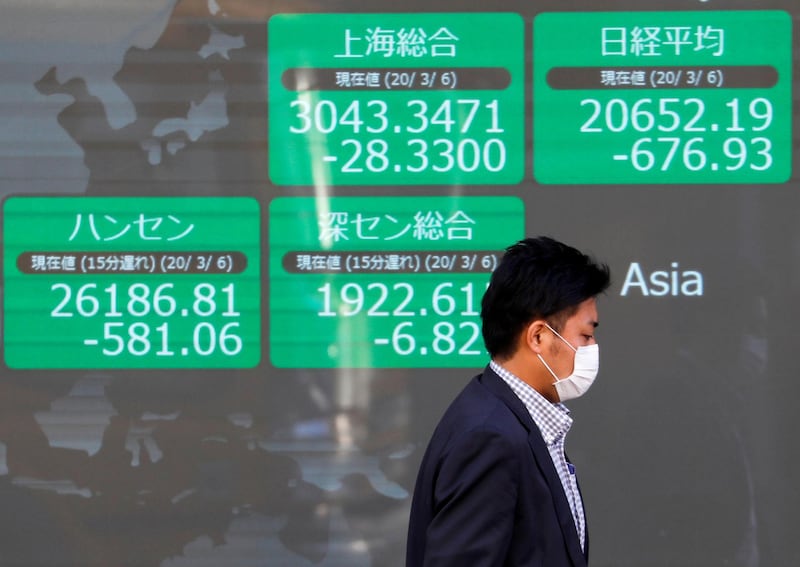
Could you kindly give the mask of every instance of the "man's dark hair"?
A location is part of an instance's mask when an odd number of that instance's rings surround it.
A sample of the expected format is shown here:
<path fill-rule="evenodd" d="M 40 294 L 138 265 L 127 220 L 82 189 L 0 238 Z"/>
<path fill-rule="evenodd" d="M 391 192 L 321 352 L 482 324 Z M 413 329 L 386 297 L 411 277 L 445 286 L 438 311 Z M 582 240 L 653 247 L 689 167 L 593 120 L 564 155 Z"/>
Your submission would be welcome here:
<path fill-rule="evenodd" d="M 582 302 L 603 293 L 610 285 L 610 273 L 607 265 L 598 263 L 576 249 L 548 237 L 525 238 L 508 248 L 494 272 L 482 301 L 482 332 L 486 348 L 492 357 L 509 357 L 516 351 L 518 334 L 531 322 L 537 319 L 546 320 L 558 330 L 575 311 Z"/>

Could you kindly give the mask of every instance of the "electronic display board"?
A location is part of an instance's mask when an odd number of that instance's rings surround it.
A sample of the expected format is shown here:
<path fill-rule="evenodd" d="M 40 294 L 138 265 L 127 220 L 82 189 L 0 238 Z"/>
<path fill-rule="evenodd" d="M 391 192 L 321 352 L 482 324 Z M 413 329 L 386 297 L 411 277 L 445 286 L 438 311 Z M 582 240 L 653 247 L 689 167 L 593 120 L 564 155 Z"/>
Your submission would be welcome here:
<path fill-rule="evenodd" d="M 351 197 L 331 198 L 325 212 L 318 211 L 314 198 L 284 198 L 272 201 L 269 222 L 272 244 L 270 317 L 272 333 L 270 348 L 273 365 L 286 368 L 381 368 L 476 367 L 487 357 L 480 333 L 480 299 L 506 242 L 519 240 L 524 234 L 524 214 L 521 201 L 513 197 Z M 292 300 L 299 295 L 307 300 L 301 303 Z"/>
<path fill-rule="evenodd" d="M 433 429 L 448 403 L 489 361 L 480 332 L 481 296 L 505 248 L 526 235 L 550 235 L 610 264 L 613 285 L 599 300 L 600 375 L 589 394 L 568 404 L 574 421 L 566 446 L 581 483 L 594 567 L 782 567 L 800 564 L 794 533 L 800 453 L 792 435 L 800 424 L 795 322 L 799 317 L 800 251 L 797 133 L 798 3 L 794 0 L 504 0 L 491 4 L 452 0 L 158 0 L 86 2 L 7 0 L 0 21 L 0 293 L 0 566 L 184 566 L 197 565 L 399 567 L 404 563 L 409 508 L 417 469 Z"/>
<path fill-rule="evenodd" d="M 250 198 L 92 198 L 16 197 L 4 201 L 4 348 L 6 364 L 12 368 L 162 368 L 253 367 L 260 361 L 260 223 L 258 203 Z"/>
<path fill-rule="evenodd" d="M 321 179 L 330 184 L 384 185 L 517 183 L 522 179 L 524 164 L 524 125 L 518 118 L 523 115 L 524 31 L 522 19 L 514 13 L 483 14 L 479 21 L 470 13 L 411 14 L 279 14 L 270 19 L 269 41 L 270 65 L 270 138 L 283 141 L 277 151 L 270 152 L 270 172 L 273 183 L 311 185 Z"/>
<path fill-rule="evenodd" d="M 791 18 L 785 11 L 758 11 L 702 12 L 550 13 L 538 15 L 534 22 L 534 117 L 535 121 L 534 152 L 536 179 L 543 183 L 766 183 L 787 182 L 791 173 Z M 560 44 L 569 48 L 552 49 Z M 575 168 L 576 159 L 583 167 Z"/>

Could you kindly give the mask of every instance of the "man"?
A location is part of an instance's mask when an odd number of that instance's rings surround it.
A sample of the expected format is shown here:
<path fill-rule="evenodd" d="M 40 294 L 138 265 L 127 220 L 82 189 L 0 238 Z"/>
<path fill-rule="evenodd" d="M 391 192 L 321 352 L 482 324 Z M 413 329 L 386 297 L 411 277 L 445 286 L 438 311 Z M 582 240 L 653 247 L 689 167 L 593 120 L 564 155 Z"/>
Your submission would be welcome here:
<path fill-rule="evenodd" d="M 562 403 L 586 392 L 598 370 L 598 349 L 594 334 L 598 323 L 596 297 L 609 287 L 609 267 L 597 263 L 579 251 L 547 237 L 525 239 L 509 247 L 493 275 L 482 302 L 483 338 L 492 360 L 483 373 L 472 380 L 447 409 L 433 435 L 421 465 L 412 502 L 406 560 L 407 567 L 501 567 L 586 567 L 588 556 L 588 541 L 584 512 L 573 465 L 565 458 L 564 441 L 572 421 Z"/>

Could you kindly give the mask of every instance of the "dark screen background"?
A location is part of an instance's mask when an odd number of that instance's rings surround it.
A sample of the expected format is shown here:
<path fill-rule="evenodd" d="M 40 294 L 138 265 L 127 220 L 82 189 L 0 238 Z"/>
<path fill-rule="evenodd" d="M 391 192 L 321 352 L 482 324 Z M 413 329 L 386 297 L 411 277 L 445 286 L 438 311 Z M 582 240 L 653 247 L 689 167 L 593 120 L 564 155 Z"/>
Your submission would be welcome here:
<path fill-rule="evenodd" d="M 791 566 L 800 563 L 794 536 L 800 454 L 794 433 L 800 425 L 797 338 L 800 235 L 795 218 L 800 206 L 797 177 L 778 185 L 542 186 L 531 176 L 532 127 L 526 127 L 526 179 L 513 186 L 330 187 L 330 195 L 512 195 L 524 200 L 527 234 L 550 234 L 609 263 L 615 282 L 600 302 L 601 373 L 590 393 L 570 405 L 576 422 L 566 446 L 578 469 L 588 515 L 592 566 Z M 410 493 L 425 444 L 447 403 L 479 369 L 338 370 L 280 370 L 269 365 L 268 277 L 262 276 L 262 363 L 253 370 L 14 371 L 4 367 L 0 375 L 0 565 L 151 565 L 402 566 Z M 262 266 L 268 266 L 267 210 L 275 196 L 315 196 L 314 187 L 274 187 L 268 174 L 267 21 L 272 14 L 289 13 L 487 11 L 485 2 L 435 0 L 423 2 L 196 0 L 107 1 L 102 3 L 6 0 L 0 20 L 0 191 L 1 195 L 186 196 L 252 196 L 262 208 Z M 542 11 L 783 9 L 796 21 L 800 11 L 794 1 L 553 2 L 496 2 L 489 9 L 522 14 L 530 48 L 533 16 Z M 697 270 L 704 276 L 702 297 L 619 295 L 626 273 L 634 261 L 648 270 Z M 528 85 L 524 121 L 531 123 L 532 92 Z M 528 48 L 525 84 L 531 85 L 531 56 Z"/>

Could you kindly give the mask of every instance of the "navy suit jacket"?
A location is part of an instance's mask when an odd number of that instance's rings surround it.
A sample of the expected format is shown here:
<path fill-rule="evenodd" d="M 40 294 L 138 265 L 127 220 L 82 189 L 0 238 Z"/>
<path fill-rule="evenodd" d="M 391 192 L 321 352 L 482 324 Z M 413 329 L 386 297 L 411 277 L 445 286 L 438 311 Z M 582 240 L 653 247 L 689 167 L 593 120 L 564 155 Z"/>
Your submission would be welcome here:
<path fill-rule="evenodd" d="M 406 566 L 414 567 L 586 567 L 588 554 L 583 552 L 564 490 L 540 432 L 522 402 L 496 373 L 489 368 L 470 381 L 445 412 L 433 435 L 422 461 L 412 502 L 407 547 Z"/>

